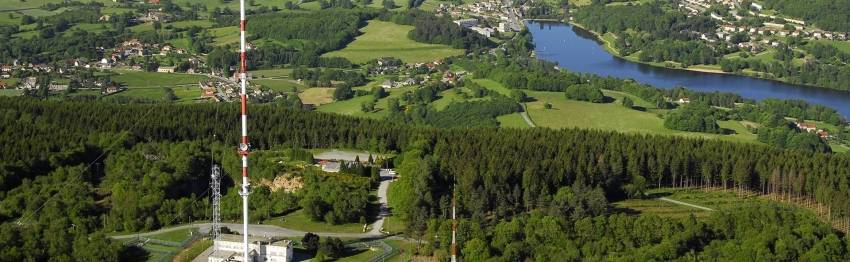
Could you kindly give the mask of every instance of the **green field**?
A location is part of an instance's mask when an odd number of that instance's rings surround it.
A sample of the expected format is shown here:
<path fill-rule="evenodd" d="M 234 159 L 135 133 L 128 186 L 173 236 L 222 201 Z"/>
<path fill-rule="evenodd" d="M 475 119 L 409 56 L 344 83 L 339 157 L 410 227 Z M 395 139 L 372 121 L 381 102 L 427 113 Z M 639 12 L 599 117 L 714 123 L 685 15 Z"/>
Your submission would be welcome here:
<path fill-rule="evenodd" d="M 817 42 L 819 43 L 831 45 L 843 52 L 850 54 L 850 41 L 843 41 L 823 40 L 813 40 L 813 42 Z"/>
<path fill-rule="evenodd" d="M 213 40 L 216 45 L 224 45 L 237 43 L 240 41 L 239 37 L 239 29 L 234 26 L 232 27 L 227 27 L 213 28 L 208 30 L 213 37 Z"/>
<path fill-rule="evenodd" d="M 298 94 L 298 95 L 301 100 L 303 104 L 307 104 L 320 105 L 331 103 L 333 102 L 332 93 L 333 95 L 334 88 L 309 88 Z"/>
<path fill-rule="evenodd" d="M 192 228 L 184 228 L 186 229 L 181 229 L 167 232 L 150 236 L 148 238 L 166 241 L 179 243 L 185 240 L 190 238 L 190 232 L 192 232 Z"/>
<path fill-rule="evenodd" d="M 503 115 L 496 118 L 499 123 L 500 127 L 511 128 L 528 128 L 530 127 L 523 119 L 520 113 L 511 113 L 513 114 Z"/>
<path fill-rule="evenodd" d="M 659 118 L 647 102 L 637 97 L 628 94 L 605 90 L 604 94 L 617 100 L 613 102 L 600 104 L 565 99 L 563 92 L 551 92 L 527 91 L 528 95 L 537 101 L 527 103 L 528 114 L 537 126 L 559 129 L 564 128 L 578 128 L 635 133 L 670 135 L 677 135 L 690 137 L 719 138 L 724 140 L 748 142 L 755 142 L 756 136 L 748 132 L 741 123 L 734 121 L 722 121 L 718 124 L 724 128 L 736 131 L 738 134 L 728 135 L 722 135 L 679 131 L 667 129 L 663 125 L 663 119 Z M 647 112 L 626 108 L 620 105 L 620 100 L 625 96 L 629 96 L 634 101 L 636 106 L 647 108 Z M 551 103 L 553 107 L 549 109 L 544 108 L 545 103 Z"/>
<path fill-rule="evenodd" d="M 23 91 L 22 90 L 10 89 L 4 89 L 0 90 L 0 96 L 16 96 L 21 95 Z"/>
<path fill-rule="evenodd" d="M 285 216 L 273 218 L 266 221 L 265 224 L 269 224 L 292 229 L 309 232 L 327 232 L 350 233 L 363 233 L 363 225 L 358 223 L 352 223 L 336 225 L 333 225 L 319 221 L 313 221 L 303 213 L 303 210 L 298 210 Z"/>
<path fill-rule="evenodd" d="M 298 89 L 296 90 L 301 90 L 305 89 L 305 86 L 301 85 L 296 82 L 292 80 L 267 79 L 266 79 L 259 80 L 252 80 L 252 84 L 258 84 L 269 88 L 276 91 L 283 92 L 291 92 L 293 88 Z"/>
<path fill-rule="evenodd" d="M 338 101 L 320 106 L 317 110 L 321 112 L 335 113 L 344 115 L 357 116 L 363 116 L 374 115 L 361 111 L 361 104 L 374 99 L 374 95 L 365 95 L 363 96 L 355 97 L 351 99 L 343 101 Z"/>
<path fill-rule="evenodd" d="M 117 75 L 112 76 L 112 80 L 131 88 L 136 87 L 171 87 L 181 85 L 193 85 L 197 87 L 198 82 L 204 80 L 208 79 L 208 77 L 200 75 L 185 74 L 179 73 L 164 73 L 116 70 Z"/>
<path fill-rule="evenodd" d="M 179 262 L 188 262 L 195 258 L 208 248 L 212 246 L 213 241 L 209 240 L 198 240 L 193 242 L 190 246 L 182 251 L 176 256 L 175 255 L 174 261 Z"/>
<path fill-rule="evenodd" d="M 394 23 L 373 20 L 366 26 L 360 30 L 364 33 L 343 49 L 328 53 L 323 56 L 332 57 L 344 57 L 355 63 L 363 63 L 373 59 L 384 57 L 395 57 L 400 59 L 407 63 L 427 62 L 451 56 L 460 55 L 465 51 L 459 49 L 455 49 L 445 45 L 419 43 L 412 40 L 407 37 L 408 33 L 414 28 L 412 26 L 400 25 Z"/>
<path fill-rule="evenodd" d="M 505 96 L 510 96 L 511 94 L 511 90 L 506 87 L 505 88 L 502 84 L 490 79 L 475 79 L 472 81 L 486 88 L 497 92 Z"/>
<path fill-rule="evenodd" d="M 279 69 L 265 69 L 255 70 L 251 72 L 255 78 L 289 78 L 292 73 L 292 69 L 285 68 L 281 68 Z"/>
<path fill-rule="evenodd" d="M 763 201 L 753 197 L 744 197 L 738 195 L 732 191 L 727 191 L 692 189 L 681 189 L 663 188 L 659 189 L 650 190 L 646 193 L 651 197 L 644 199 L 629 199 L 612 203 L 615 211 L 638 214 L 652 214 L 664 217 L 679 218 L 687 217 L 692 214 L 698 218 L 704 218 L 710 215 L 713 211 L 704 210 L 688 206 L 671 203 L 657 199 L 658 197 L 662 197 L 716 210 L 733 207 L 746 201 Z"/>

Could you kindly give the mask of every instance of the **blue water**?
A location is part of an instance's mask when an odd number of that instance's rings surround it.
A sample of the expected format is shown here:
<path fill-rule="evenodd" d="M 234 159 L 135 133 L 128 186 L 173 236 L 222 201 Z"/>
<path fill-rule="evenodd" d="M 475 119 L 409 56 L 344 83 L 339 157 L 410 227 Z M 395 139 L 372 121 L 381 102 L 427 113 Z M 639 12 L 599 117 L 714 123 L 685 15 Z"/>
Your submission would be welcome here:
<path fill-rule="evenodd" d="M 850 92 L 837 91 L 828 89 L 794 85 L 767 80 L 742 76 L 696 72 L 655 67 L 632 62 L 618 58 L 606 52 L 601 44 L 588 32 L 564 23 L 541 22 L 529 21 L 527 25 L 534 38 L 535 47 L 538 58 L 558 63 L 560 67 L 571 71 L 623 78 L 630 78 L 640 82 L 663 88 L 682 86 L 692 90 L 707 92 L 720 92 L 735 93 L 747 98 L 758 100 L 768 98 L 791 99 L 801 99 L 813 104 L 821 104 L 835 109 L 845 116 L 850 116 Z"/>

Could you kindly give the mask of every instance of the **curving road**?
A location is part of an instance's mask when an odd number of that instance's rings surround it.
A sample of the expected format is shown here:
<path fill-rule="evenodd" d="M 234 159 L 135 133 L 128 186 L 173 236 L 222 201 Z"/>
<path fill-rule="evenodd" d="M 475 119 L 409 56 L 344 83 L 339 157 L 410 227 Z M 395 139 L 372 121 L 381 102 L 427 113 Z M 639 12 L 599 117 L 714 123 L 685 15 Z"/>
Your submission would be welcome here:
<path fill-rule="evenodd" d="M 325 236 L 347 238 L 380 238 L 386 236 L 381 232 L 385 217 L 390 216 L 387 201 L 387 194 L 389 185 L 395 178 L 395 173 L 385 169 L 380 172 L 380 182 L 377 194 L 380 207 L 378 218 L 373 222 L 371 231 L 364 233 L 347 233 L 325 232 L 311 232 L 321 236 Z M 308 232 L 285 228 L 273 225 L 250 225 L 250 235 L 256 236 L 267 237 L 277 236 L 278 237 L 300 237 Z M 200 233 L 210 231 L 212 223 L 194 223 L 174 227 L 166 228 L 150 232 L 112 236 L 113 239 L 126 239 L 150 236 L 173 231 L 189 228 L 199 228 Z M 242 223 L 221 223 L 221 227 L 228 227 L 233 231 L 242 234 Z"/>

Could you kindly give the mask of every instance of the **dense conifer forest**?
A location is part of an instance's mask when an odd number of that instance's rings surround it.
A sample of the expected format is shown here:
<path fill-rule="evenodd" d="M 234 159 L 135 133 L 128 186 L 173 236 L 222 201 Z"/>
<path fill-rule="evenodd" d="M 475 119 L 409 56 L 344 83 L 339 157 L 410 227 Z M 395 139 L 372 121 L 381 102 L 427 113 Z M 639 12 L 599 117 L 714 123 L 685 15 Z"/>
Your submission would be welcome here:
<path fill-rule="evenodd" d="M 393 123 L 290 110 L 273 104 L 252 107 L 251 140 L 255 149 L 339 147 L 404 152 L 396 161 L 403 178 L 392 188 L 399 199 L 398 214 L 405 218 L 412 236 L 445 229 L 451 192 L 458 192 L 465 256 L 534 258 L 614 255 L 661 259 L 690 257 L 723 258 L 767 248 L 764 257 L 802 258 L 820 255 L 839 260 L 847 256 L 847 241 L 815 220 L 781 208 L 747 208 L 720 213 L 706 222 L 676 221 L 666 224 L 672 228 L 640 240 L 603 244 L 619 235 L 612 225 L 605 235 L 585 232 L 587 222 L 624 225 L 647 218 L 608 215 L 607 202 L 642 194 L 648 187 L 706 185 L 809 198 L 829 208 L 834 219 L 850 218 L 850 157 L 842 155 L 815 153 L 709 140 L 621 134 L 589 130 L 439 129 L 400 126 Z M 223 104 L 176 105 L 125 105 L 95 102 L 63 102 L 2 98 L 0 102 L 0 145 L 13 154 L 3 154 L 0 171 L 2 189 L 0 239 L 6 239 L 2 252 L 13 258 L 41 260 L 63 256 L 115 260 L 123 249 L 102 236 L 105 232 L 154 228 L 206 216 L 203 195 L 209 152 L 232 157 L 223 159 L 226 173 L 235 174 L 236 161 L 226 145 L 238 140 L 236 106 Z M 263 208 L 256 218 L 298 205 L 295 199 L 258 190 L 257 198 L 272 199 L 280 203 L 252 203 L 253 208 Z M 758 236 L 755 232 L 771 233 L 784 242 L 800 243 L 779 253 L 773 244 L 733 246 Z M 329 220 L 359 218 L 357 213 L 331 213 L 336 206 L 314 212 Z M 821 228 L 803 235 L 787 233 L 796 228 Z M 52 246 L 39 252 L 22 252 L 26 246 Z M 777 218 L 756 226 L 750 221 L 760 217 Z M 564 254 L 571 246 L 582 247 L 580 253 Z M 648 231 L 634 228 L 632 238 Z M 503 247 L 504 239 L 521 239 Z M 310 201 L 329 201 L 322 194 Z M 268 172 L 259 164 L 259 177 Z M 228 197 L 236 190 L 230 182 Z M 434 249 L 445 248 L 444 241 Z"/>

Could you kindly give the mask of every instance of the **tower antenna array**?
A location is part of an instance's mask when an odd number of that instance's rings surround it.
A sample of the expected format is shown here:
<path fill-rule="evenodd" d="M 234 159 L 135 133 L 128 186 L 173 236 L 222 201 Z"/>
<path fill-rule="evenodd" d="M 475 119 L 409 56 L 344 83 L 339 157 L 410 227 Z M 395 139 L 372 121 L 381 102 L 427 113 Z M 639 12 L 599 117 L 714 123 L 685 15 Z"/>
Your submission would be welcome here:
<path fill-rule="evenodd" d="M 456 234 L 457 229 L 456 208 L 456 195 L 454 192 L 452 195 L 452 227 L 451 258 L 451 262 L 457 262 L 457 255 Z M 457 190 L 452 190 L 455 191 Z"/>
<path fill-rule="evenodd" d="M 215 240 L 221 235 L 220 204 L 221 195 L 220 188 L 221 175 L 219 166 L 214 163 L 212 167 L 211 178 L 212 206 L 212 224 L 211 233 L 213 241 L 215 244 Z M 218 246 L 214 244 L 213 249 L 214 251 L 218 250 Z"/>
<path fill-rule="evenodd" d="M 248 158 L 250 147 L 248 140 L 247 127 L 247 94 L 246 90 L 247 82 L 247 78 L 246 73 L 247 69 L 246 60 L 246 37 L 245 30 L 246 26 L 245 5 L 245 0 L 240 0 L 240 68 L 239 68 L 241 83 L 240 93 L 241 105 L 241 142 L 238 149 L 242 162 L 242 189 L 240 193 L 243 203 L 243 262 L 249 261 L 248 224 L 249 217 L 248 214 L 248 198 L 249 192 L 248 169 Z"/>

